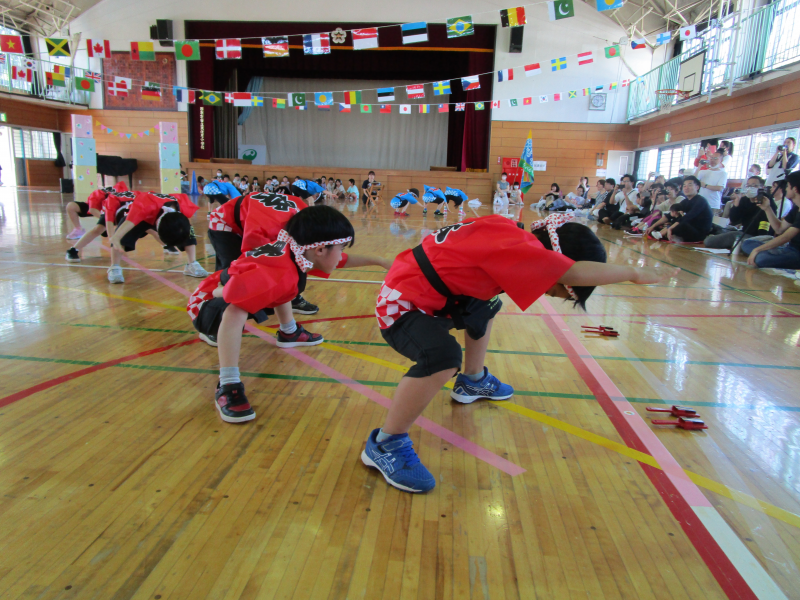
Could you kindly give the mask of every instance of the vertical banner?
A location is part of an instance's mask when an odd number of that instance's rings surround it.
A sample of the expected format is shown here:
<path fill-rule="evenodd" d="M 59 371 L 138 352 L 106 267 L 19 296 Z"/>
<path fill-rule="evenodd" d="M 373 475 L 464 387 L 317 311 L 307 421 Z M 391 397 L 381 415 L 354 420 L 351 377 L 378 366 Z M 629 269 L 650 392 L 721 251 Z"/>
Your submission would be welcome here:
<path fill-rule="evenodd" d="M 200 104 L 190 105 L 192 116 L 192 160 L 213 158 L 214 140 L 214 108 Z"/>

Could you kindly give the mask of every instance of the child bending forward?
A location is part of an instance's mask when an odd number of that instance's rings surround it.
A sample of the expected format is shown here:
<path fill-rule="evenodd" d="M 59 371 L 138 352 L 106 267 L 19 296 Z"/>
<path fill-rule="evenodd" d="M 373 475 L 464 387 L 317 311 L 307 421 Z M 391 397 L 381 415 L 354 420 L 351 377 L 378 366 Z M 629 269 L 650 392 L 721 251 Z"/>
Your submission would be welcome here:
<path fill-rule="evenodd" d="M 534 233 L 525 232 L 502 215 L 468 219 L 426 235 L 421 245 L 398 254 L 378 294 L 376 313 L 383 337 L 398 353 L 415 362 L 399 383 L 383 428 L 372 430 L 361 457 L 366 465 L 379 469 L 389 484 L 407 492 L 425 492 L 435 487 L 435 478 L 418 459 L 407 432 L 445 383 L 458 373 L 450 398 L 465 404 L 481 399 L 506 400 L 514 394 L 513 388 L 494 377 L 484 364 L 494 318 L 503 305 L 497 294 L 504 292 L 524 311 L 543 295 L 569 299 L 582 308 L 596 286 L 627 281 L 643 284 L 654 283 L 678 271 L 604 264 L 607 256 L 601 241 L 584 225 L 570 222 L 572 214 L 553 214 L 533 224 Z M 463 373 L 461 345 L 448 331 L 454 328 L 465 330 L 466 355 Z"/>

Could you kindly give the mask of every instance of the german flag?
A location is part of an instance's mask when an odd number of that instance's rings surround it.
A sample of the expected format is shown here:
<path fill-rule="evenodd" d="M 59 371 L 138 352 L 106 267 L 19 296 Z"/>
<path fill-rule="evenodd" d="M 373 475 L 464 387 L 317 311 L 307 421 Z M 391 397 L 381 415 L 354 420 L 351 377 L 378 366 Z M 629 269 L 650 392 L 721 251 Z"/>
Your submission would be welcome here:
<path fill-rule="evenodd" d="M 526 25 L 526 19 L 524 7 L 518 7 L 514 8 L 500 10 L 501 22 L 502 27 L 516 27 Z"/>

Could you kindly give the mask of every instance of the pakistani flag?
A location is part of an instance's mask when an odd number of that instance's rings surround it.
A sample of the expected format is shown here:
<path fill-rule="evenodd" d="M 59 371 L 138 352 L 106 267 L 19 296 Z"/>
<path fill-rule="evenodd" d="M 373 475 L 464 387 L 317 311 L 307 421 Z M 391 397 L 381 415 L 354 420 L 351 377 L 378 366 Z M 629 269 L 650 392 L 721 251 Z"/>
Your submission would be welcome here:
<path fill-rule="evenodd" d="M 297 107 L 301 106 L 305 107 L 306 101 L 306 95 L 303 93 L 291 93 L 289 95 L 287 105 L 291 107 Z"/>
<path fill-rule="evenodd" d="M 548 3 L 549 20 L 552 21 L 573 17 L 575 16 L 573 0 L 555 0 Z"/>
<path fill-rule="evenodd" d="M 532 186 L 534 179 L 532 153 L 532 131 L 529 131 L 529 135 L 527 139 L 520 159 L 519 164 L 522 169 L 522 179 L 520 183 L 520 190 L 524 195 Z"/>
<path fill-rule="evenodd" d="M 509 107 L 517 107 L 518 105 L 518 99 L 509 99 L 508 101 Z"/>

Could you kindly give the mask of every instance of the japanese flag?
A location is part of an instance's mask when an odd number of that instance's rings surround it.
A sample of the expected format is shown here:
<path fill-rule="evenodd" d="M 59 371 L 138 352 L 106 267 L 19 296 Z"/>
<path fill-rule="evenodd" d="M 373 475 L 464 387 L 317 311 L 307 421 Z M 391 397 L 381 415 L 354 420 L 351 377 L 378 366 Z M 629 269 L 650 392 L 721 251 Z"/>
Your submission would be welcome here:
<path fill-rule="evenodd" d="M 685 25 L 680 30 L 680 41 L 687 41 L 695 38 L 697 34 L 695 25 Z"/>
<path fill-rule="evenodd" d="M 411 114 L 411 105 L 409 104 L 401 104 L 399 109 L 399 113 L 402 114 Z"/>
<path fill-rule="evenodd" d="M 14 66 L 12 69 L 12 80 L 21 81 L 32 82 L 32 69 L 21 68 Z"/>

